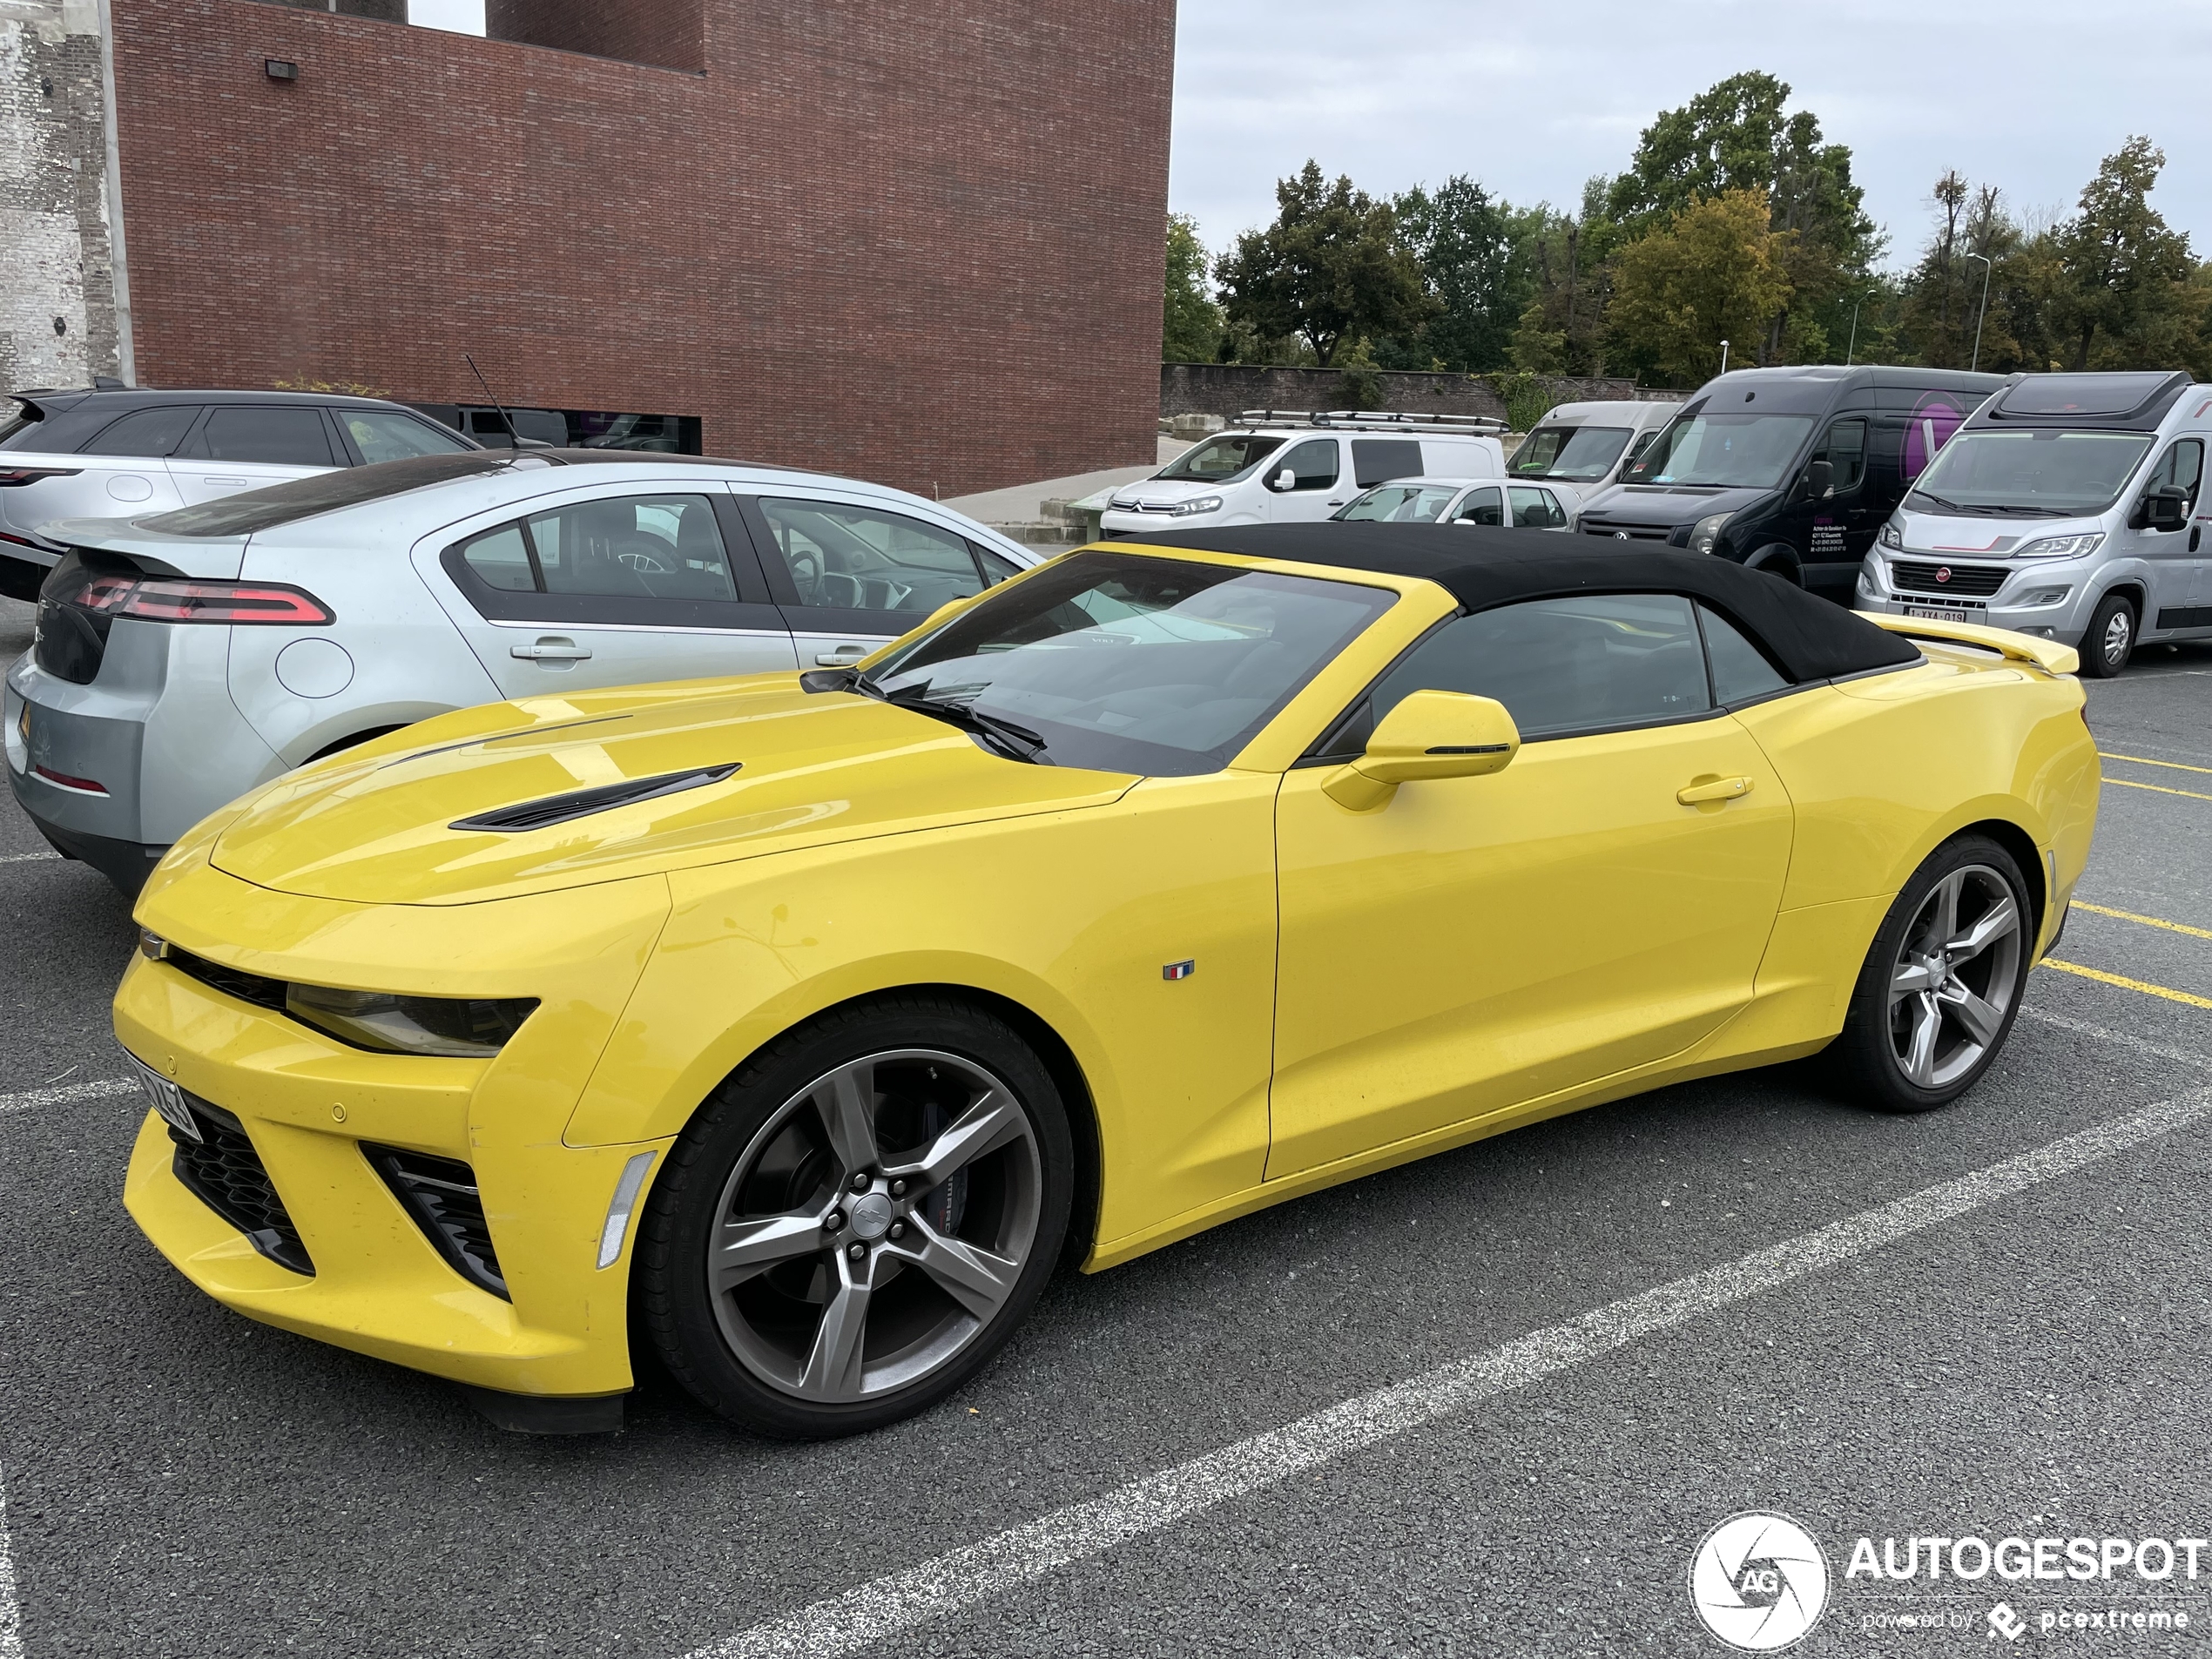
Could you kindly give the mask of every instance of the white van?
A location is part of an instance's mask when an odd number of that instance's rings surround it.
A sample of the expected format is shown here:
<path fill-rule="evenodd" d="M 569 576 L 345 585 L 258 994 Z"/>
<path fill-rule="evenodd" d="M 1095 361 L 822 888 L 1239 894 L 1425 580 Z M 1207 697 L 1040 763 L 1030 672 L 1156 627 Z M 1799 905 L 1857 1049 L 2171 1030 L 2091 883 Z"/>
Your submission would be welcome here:
<path fill-rule="evenodd" d="M 1507 464 L 1507 475 L 1516 482 L 1545 483 L 1575 493 L 1579 502 L 1620 481 L 1626 469 L 1682 408 L 1679 401 L 1670 398 L 1663 401 L 1619 400 L 1572 402 L 1554 406 L 1532 428 Z"/>
<path fill-rule="evenodd" d="M 2138 642 L 2212 639 L 2212 503 L 2203 493 L 2207 442 L 2212 442 L 2212 386 L 2195 384 L 2185 371 L 2021 375 L 1981 405 L 1939 450 L 1882 528 L 1860 570 L 1858 604 L 1865 610 L 1988 624 L 2078 646 L 2083 676 L 2117 675 Z"/>
<path fill-rule="evenodd" d="M 1410 477 L 1498 478 L 1506 474 L 1498 421 L 1471 417 L 1362 413 L 1247 410 L 1232 428 L 1202 442 L 1149 479 L 1115 491 L 1101 519 L 1103 535 L 1159 529 L 1325 520 L 1371 485 Z"/>

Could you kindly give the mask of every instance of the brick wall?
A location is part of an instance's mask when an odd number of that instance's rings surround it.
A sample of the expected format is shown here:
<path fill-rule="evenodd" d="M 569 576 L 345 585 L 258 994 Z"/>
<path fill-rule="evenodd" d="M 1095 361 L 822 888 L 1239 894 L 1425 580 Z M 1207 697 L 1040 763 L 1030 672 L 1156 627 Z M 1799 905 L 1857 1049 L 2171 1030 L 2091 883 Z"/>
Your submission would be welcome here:
<path fill-rule="evenodd" d="M 486 0 L 486 26 L 489 37 L 695 71 L 704 71 L 706 0 Z"/>
<path fill-rule="evenodd" d="M 353 381 L 422 401 L 481 401 L 460 354 L 472 350 L 509 402 L 698 415 L 709 453 L 842 471 L 947 496 L 1153 458 L 1173 25 L 1173 0 L 1115 0 L 1042 9 L 1024 0 L 707 0 L 704 75 L 238 0 L 113 0 L 122 163 L 140 378 L 153 384 Z M 297 61 L 297 83 L 270 83 L 264 57 Z"/>

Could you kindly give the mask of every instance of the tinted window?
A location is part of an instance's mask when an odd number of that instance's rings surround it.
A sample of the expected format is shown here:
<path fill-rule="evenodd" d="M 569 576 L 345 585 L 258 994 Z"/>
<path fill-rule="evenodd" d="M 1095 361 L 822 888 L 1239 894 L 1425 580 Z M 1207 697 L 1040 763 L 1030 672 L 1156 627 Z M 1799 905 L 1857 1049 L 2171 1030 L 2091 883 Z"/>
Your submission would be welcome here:
<path fill-rule="evenodd" d="M 520 526 L 510 523 L 462 543 L 462 555 L 474 571 L 491 587 L 508 591 L 537 591 L 538 584 Z"/>
<path fill-rule="evenodd" d="M 1378 721 L 1413 690 L 1435 689 L 1491 697 L 1507 706 L 1525 739 L 1675 720 L 1710 710 L 1703 651 L 1689 601 L 1673 595 L 1614 595 L 1535 601 L 1494 609 L 1451 621 L 1428 636 L 1379 681 L 1370 697 L 1370 717 Z"/>
<path fill-rule="evenodd" d="M 366 462 L 371 463 L 427 455 L 463 451 L 469 446 L 455 434 L 408 416 L 381 410 L 340 408 L 334 411 Z"/>
<path fill-rule="evenodd" d="M 1453 515 L 1454 522 L 1484 526 L 1499 527 L 1503 523 L 1501 491 L 1494 486 L 1470 490 Z"/>
<path fill-rule="evenodd" d="M 195 445 L 197 454 L 211 460 L 287 465 L 328 467 L 335 464 L 320 408 L 310 405 L 279 406 L 221 406 L 213 408 Z"/>
<path fill-rule="evenodd" d="M 428 456 L 300 478 L 141 520 L 148 527 L 171 535 L 223 536 L 255 533 L 340 509 L 384 499 L 451 479 L 496 471 L 514 463 L 511 456 L 470 450 L 461 454 Z"/>
<path fill-rule="evenodd" d="M 1296 475 L 1294 488 L 1298 490 L 1323 489 L 1334 485 L 1339 475 L 1338 446 L 1333 438 L 1305 441 L 1291 448 L 1279 462 L 1270 462 L 1268 470 L 1271 480 L 1286 468 Z"/>
<path fill-rule="evenodd" d="M 198 406 L 172 406 L 139 410 L 125 415 L 107 426 L 80 449 L 79 453 L 101 455 L 163 457 L 172 454 L 188 431 L 199 411 Z"/>
<path fill-rule="evenodd" d="M 1548 529 L 1562 527 L 1567 523 L 1567 516 L 1548 491 L 1533 487 L 1516 486 L 1509 488 L 1508 494 L 1513 513 L 1513 525 L 1518 528 Z"/>
<path fill-rule="evenodd" d="M 1421 447 L 1418 441 L 1376 439 L 1353 439 L 1351 445 L 1357 486 L 1364 488 L 1392 480 L 1417 476 L 1425 471 Z"/>
<path fill-rule="evenodd" d="M 671 495 L 625 496 L 575 503 L 523 521 L 545 590 L 550 593 L 666 599 L 734 602 L 738 597 L 723 539 L 710 502 L 703 496 Z"/>
<path fill-rule="evenodd" d="M 984 584 L 965 538 L 906 516 L 876 509 L 825 502 L 763 497 L 758 504 L 770 529 L 775 555 L 787 573 L 800 606 L 926 614 L 953 600 L 978 593 Z"/>
<path fill-rule="evenodd" d="M 2166 487 L 2178 487 L 2185 492 L 2190 511 L 2194 511 L 2199 491 L 2202 469 L 2202 444 L 2199 440 L 2188 439 L 2177 442 L 2155 467 L 2146 483 L 2147 491 Z"/>
<path fill-rule="evenodd" d="M 1844 419 L 1831 423 L 1814 459 L 1827 458 L 1832 469 L 1832 490 L 1839 495 L 1857 488 L 1865 474 L 1868 424 L 1862 419 Z"/>
<path fill-rule="evenodd" d="M 1790 684 L 1739 630 L 1716 611 L 1701 604 L 1698 609 L 1710 667 L 1715 700 L 1721 706 L 1731 706 L 1785 689 Z"/>

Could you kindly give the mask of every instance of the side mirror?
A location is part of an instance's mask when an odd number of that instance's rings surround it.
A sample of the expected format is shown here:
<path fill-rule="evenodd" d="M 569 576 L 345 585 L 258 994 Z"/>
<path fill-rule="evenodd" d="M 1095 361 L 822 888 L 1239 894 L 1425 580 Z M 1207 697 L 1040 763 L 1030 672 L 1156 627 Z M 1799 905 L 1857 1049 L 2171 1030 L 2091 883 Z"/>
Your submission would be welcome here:
<path fill-rule="evenodd" d="M 1501 703 L 1484 697 L 1425 689 L 1407 695 L 1379 723 L 1360 759 L 1340 768 L 1322 786 L 1330 798 L 1352 812 L 1366 812 L 1386 805 L 1401 783 L 1486 775 L 1502 770 L 1516 754 L 1521 740 L 1511 715 Z"/>
<path fill-rule="evenodd" d="M 1279 470 L 1270 482 L 1270 487 L 1278 493 L 1290 492 L 1296 488 L 1297 475 L 1294 470 L 1286 467 Z"/>
<path fill-rule="evenodd" d="M 2143 523 L 2152 530 L 2174 531 L 2184 528 L 2188 521 L 2188 505 L 2187 492 L 2178 486 L 2168 485 L 2148 491 L 2143 499 Z"/>
<path fill-rule="evenodd" d="M 1815 459 L 1809 463 L 1806 473 L 1806 480 L 1809 496 L 1816 500 L 1826 498 L 1833 493 L 1833 463 L 1827 459 Z"/>

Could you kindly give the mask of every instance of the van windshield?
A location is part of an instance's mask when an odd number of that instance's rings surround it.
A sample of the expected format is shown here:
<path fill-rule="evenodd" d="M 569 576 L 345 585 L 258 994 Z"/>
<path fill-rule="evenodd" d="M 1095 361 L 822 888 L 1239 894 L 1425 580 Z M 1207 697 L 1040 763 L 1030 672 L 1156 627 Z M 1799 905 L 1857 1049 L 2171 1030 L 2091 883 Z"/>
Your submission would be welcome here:
<path fill-rule="evenodd" d="M 1780 483 L 1800 452 L 1814 422 L 1811 415 L 1699 412 L 1671 423 L 1628 470 L 1622 481 L 1629 484 L 1720 486 L 1770 489 Z"/>
<path fill-rule="evenodd" d="M 1628 428 L 1583 426 L 1575 427 L 1540 427 L 1530 432 L 1513 457 L 1508 470 L 1514 475 L 1584 483 L 1603 477 L 1625 449 L 1631 434 Z"/>
<path fill-rule="evenodd" d="M 1283 445 L 1283 438 L 1245 434 L 1222 435 L 1207 440 L 1184 454 L 1154 476 L 1160 480 L 1217 483 L 1228 482 L 1245 473 Z"/>
<path fill-rule="evenodd" d="M 1980 516 L 2062 517 L 2096 514 L 2111 505 L 2154 441 L 2153 435 L 2117 431 L 2045 429 L 1961 432 L 1952 438 L 1917 481 L 1905 504 L 1913 511 Z"/>

